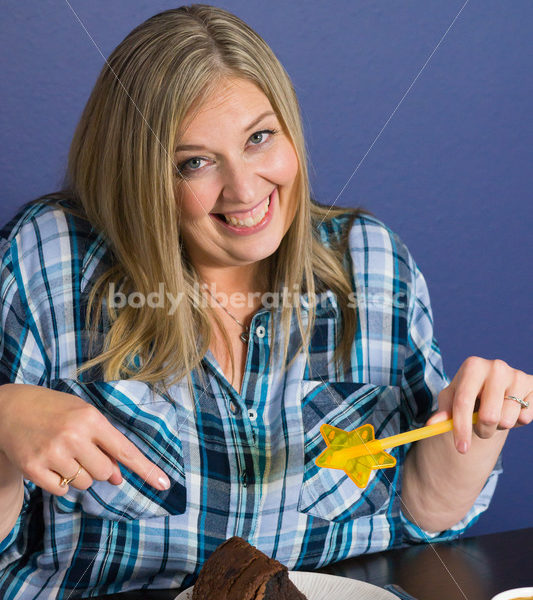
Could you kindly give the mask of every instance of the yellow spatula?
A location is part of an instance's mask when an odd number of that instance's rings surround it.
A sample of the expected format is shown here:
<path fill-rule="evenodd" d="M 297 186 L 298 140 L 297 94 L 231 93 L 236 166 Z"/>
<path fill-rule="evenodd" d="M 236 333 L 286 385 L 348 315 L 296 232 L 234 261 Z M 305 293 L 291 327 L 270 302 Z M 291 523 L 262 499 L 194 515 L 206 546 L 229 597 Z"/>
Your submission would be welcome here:
<path fill-rule="evenodd" d="M 346 431 L 336 427 L 325 424 L 321 426 L 320 431 L 328 447 L 314 461 L 319 467 L 339 469 L 343 470 L 358 487 L 362 488 L 366 487 L 372 469 L 381 469 L 395 466 L 397 460 L 384 450 L 445 433 L 453 429 L 453 418 L 448 420 L 385 438 L 376 440 L 373 424 L 365 424 L 352 431 Z M 477 421 L 478 413 L 475 412 L 472 419 L 474 425 Z"/>

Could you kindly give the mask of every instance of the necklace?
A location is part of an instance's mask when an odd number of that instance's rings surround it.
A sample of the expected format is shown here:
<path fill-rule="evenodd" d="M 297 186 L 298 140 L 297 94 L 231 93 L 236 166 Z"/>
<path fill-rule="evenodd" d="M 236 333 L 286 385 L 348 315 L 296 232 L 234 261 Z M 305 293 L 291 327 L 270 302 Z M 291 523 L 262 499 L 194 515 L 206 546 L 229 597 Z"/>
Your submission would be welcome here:
<path fill-rule="evenodd" d="M 238 324 L 243 328 L 243 332 L 239 336 L 243 343 L 247 344 L 249 340 L 249 326 L 245 325 L 234 316 L 213 294 L 210 289 L 206 286 L 207 290 L 211 296 L 228 315 Z"/>

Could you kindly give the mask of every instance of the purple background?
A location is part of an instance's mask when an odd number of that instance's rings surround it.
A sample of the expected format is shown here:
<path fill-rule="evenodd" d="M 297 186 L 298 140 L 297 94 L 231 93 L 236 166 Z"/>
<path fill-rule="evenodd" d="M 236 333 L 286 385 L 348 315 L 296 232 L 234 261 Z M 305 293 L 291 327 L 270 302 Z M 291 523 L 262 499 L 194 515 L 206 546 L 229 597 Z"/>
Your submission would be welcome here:
<path fill-rule="evenodd" d="M 503 359 L 514 367 L 533 373 L 531 342 L 533 337 L 531 260 L 533 253 L 531 194 L 533 159 L 531 104 L 533 95 L 532 58 L 533 3 L 528 0 L 468 2 L 445 0 L 334 0 L 281 1 L 231 0 L 214 3 L 236 13 L 264 37 L 292 77 L 303 111 L 314 195 L 320 202 L 333 203 L 355 170 L 337 205 L 364 205 L 398 233 L 408 245 L 427 280 L 431 294 L 436 333 L 450 378 L 468 355 Z M 131 0 L 52 1 L 4 0 L 0 27 L 2 96 L 0 171 L 1 175 L 0 222 L 5 222 L 22 203 L 59 187 L 73 130 L 106 57 L 131 29 L 153 14 L 180 5 L 174 2 Z M 504 471 L 492 505 L 470 533 L 490 532 L 533 526 L 532 427 L 512 430 L 504 452 Z"/>

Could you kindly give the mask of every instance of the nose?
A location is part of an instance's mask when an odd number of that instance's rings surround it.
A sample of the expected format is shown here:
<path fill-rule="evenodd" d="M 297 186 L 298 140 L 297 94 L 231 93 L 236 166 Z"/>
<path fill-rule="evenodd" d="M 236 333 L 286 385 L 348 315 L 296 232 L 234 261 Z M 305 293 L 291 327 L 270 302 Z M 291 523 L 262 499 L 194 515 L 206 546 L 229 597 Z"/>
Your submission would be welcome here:
<path fill-rule="evenodd" d="M 225 170 L 224 180 L 222 192 L 223 199 L 228 203 L 242 206 L 255 204 L 258 200 L 258 193 L 259 189 L 257 177 L 252 166 L 243 160 L 238 160 L 231 163 Z"/>

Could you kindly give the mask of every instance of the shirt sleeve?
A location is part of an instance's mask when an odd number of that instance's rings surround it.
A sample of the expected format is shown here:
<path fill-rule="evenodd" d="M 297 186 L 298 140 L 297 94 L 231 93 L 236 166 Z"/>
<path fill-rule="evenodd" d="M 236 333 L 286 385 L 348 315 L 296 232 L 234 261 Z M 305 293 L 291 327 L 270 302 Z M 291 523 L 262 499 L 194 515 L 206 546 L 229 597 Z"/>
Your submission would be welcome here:
<path fill-rule="evenodd" d="M 41 385 L 45 384 L 48 379 L 48 373 L 42 343 L 34 326 L 34 322 L 17 281 L 17 264 L 13 261 L 11 243 L 4 238 L 0 239 L 0 385 L 11 383 Z M 0 564 L 14 560 L 22 554 L 24 542 L 23 530 L 25 522 L 33 501 L 40 495 L 39 489 L 32 482 L 24 480 L 24 499 L 22 509 L 14 528 L 0 544 Z"/>
<path fill-rule="evenodd" d="M 47 360 L 43 345 L 36 327 L 34 318 L 26 302 L 25 293 L 19 284 L 17 276 L 18 266 L 13 259 L 11 243 L 4 238 L 0 238 L 0 365 L 0 385 L 11 383 L 20 383 L 38 385 L 44 385 L 48 379 L 47 368 Z"/>
<path fill-rule="evenodd" d="M 444 370 L 442 358 L 439 347 L 434 335 L 432 313 L 428 288 L 424 277 L 409 253 L 409 266 L 411 273 L 411 289 L 408 313 L 408 344 L 402 382 L 402 400 L 409 424 L 409 429 L 423 426 L 429 417 L 438 407 L 437 397 L 440 391 L 449 385 L 450 381 Z M 467 528 L 474 524 L 482 512 L 488 508 L 495 489 L 498 477 L 502 470 L 501 454 L 496 464 L 474 504 L 463 519 L 446 531 L 428 533 L 409 520 L 401 510 L 400 514 L 405 541 L 410 543 L 447 540 L 455 538 L 464 533 Z"/>

